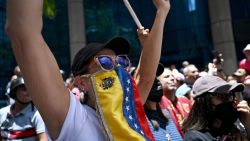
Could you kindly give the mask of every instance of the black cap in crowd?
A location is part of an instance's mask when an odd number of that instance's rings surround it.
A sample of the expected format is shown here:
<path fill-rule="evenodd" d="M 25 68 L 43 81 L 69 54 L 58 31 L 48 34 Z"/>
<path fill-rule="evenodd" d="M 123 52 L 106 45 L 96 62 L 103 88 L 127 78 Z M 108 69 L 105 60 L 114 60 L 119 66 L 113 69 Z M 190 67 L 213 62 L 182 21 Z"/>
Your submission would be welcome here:
<path fill-rule="evenodd" d="M 24 80 L 22 77 L 19 77 L 11 81 L 10 88 L 10 92 L 9 96 L 12 98 L 14 98 L 16 94 L 15 93 L 16 88 L 17 88 L 22 85 L 25 85 Z"/>
<path fill-rule="evenodd" d="M 130 45 L 128 41 L 125 38 L 121 37 L 115 37 L 103 44 L 101 43 L 92 43 L 88 44 L 79 51 L 74 57 L 71 69 L 74 76 L 85 73 L 87 72 L 87 68 L 88 64 L 89 63 L 91 58 L 97 54 L 98 52 L 104 48 L 108 48 L 114 51 L 116 55 L 123 54 L 128 54 L 130 49 Z"/>

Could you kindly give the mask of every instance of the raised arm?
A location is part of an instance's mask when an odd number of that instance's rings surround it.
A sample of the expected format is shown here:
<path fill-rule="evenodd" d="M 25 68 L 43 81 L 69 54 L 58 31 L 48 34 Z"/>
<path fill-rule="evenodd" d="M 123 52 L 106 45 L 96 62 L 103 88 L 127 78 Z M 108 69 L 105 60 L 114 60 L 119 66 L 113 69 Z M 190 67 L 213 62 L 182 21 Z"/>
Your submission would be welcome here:
<path fill-rule="evenodd" d="M 68 110 L 69 106 L 69 93 L 64 85 L 62 77 L 59 71 L 59 68 L 54 57 L 48 47 L 43 38 L 41 34 L 42 26 L 42 14 L 43 0 L 7 0 L 7 19 L 6 30 L 11 40 L 13 49 L 17 62 L 20 67 L 23 74 L 28 92 L 32 95 L 32 100 L 38 109 L 47 127 L 52 138 L 56 138 L 59 134 Z"/>
<path fill-rule="evenodd" d="M 147 98 L 153 83 L 156 76 L 156 72 L 158 64 L 160 59 L 161 51 L 163 36 L 163 31 L 166 18 L 170 8 L 170 5 L 169 0 L 153 0 L 155 7 L 156 5 L 157 11 L 156 16 L 150 33 L 148 33 L 148 30 L 140 29 L 139 28 L 138 35 L 142 46 L 142 50 L 140 60 L 136 71 L 134 76 L 140 93 L 141 99 L 143 103 L 144 104 Z"/>

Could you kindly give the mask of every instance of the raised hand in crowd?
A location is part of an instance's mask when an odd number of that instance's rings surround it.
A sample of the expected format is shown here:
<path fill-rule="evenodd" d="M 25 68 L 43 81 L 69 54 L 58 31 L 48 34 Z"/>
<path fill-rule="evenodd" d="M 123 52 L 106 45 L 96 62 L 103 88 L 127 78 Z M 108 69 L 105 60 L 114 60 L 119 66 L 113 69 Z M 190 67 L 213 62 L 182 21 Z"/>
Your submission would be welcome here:
<path fill-rule="evenodd" d="M 139 39 L 143 49 L 141 53 L 140 61 L 135 72 L 134 78 L 138 86 L 138 87 L 141 97 L 143 104 L 144 104 L 147 98 L 154 81 L 155 77 L 156 70 L 160 59 L 161 51 L 163 36 L 163 30 L 167 15 L 170 9 L 170 4 L 169 0 L 153 0 L 154 3 L 157 10 L 155 20 L 150 32 L 149 31 L 148 29 L 143 29 L 145 28 L 139 29 L 137 30 Z M 144 68 L 149 68 L 149 65 L 151 69 L 146 69 Z"/>
<path fill-rule="evenodd" d="M 6 30 L 11 40 L 15 57 L 19 66 L 22 71 L 26 85 L 34 103 L 39 111 L 47 127 L 49 134 L 52 139 L 65 140 L 78 140 L 79 138 L 89 140 L 105 140 L 102 130 L 102 128 L 96 115 L 92 108 L 95 108 L 95 102 L 93 99 L 94 96 L 92 91 L 88 91 L 90 99 L 87 105 L 82 106 L 72 98 L 64 84 L 58 65 L 53 55 L 49 49 L 41 33 L 42 27 L 42 18 L 43 0 L 21 0 L 7 0 L 7 19 Z M 143 48 L 141 54 L 139 65 L 135 74 L 135 80 L 138 86 L 138 90 L 141 95 L 142 102 L 145 103 L 154 80 L 158 62 L 160 58 L 163 34 L 163 30 L 166 18 L 170 7 L 169 0 L 154 0 L 157 11 L 154 23 L 150 33 L 143 40 Z M 85 58 L 81 58 L 76 64 L 82 66 L 79 68 L 76 67 L 74 76 L 78 77 L 77 81 L 81 89 L 82 87 L 86 90 L 91 90 L 91 83 L 80 76 L 86 73 L 92 74 L 100 70 L 101 66 L 96 63 L 94 56 L 99 55 L 108 55 L 113 56 L 118 55 L 116 51 L 109 48 L 105 48 L 105 45 L 101 50 L 98 46 L 94 46 L 100 50 L 92 51 L 92 56 L 85 55 L 89 52 L 81 52 Z M 127 44 L 127 40 L 121 39 L 123 43 Z M 82 59 L 87 62 L 80 62 Z M 78 121 L 82 121 L 80 125 Z"/>

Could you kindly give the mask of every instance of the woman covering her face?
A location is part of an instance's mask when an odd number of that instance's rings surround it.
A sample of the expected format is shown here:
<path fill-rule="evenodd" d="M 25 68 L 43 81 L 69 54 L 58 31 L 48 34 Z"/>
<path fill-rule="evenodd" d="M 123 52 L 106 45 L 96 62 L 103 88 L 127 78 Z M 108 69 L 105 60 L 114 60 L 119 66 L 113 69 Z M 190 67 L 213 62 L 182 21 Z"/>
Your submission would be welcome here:
<path fill-rule="evenodd" d="M 183 124 L 183 129 L 185 133 L 184 140 L 189 141 L 195 141 L 199 140 L 206 141 L 214 141 L 212 140 L 221 141 L 225 141 L 244 140 L 249 137 L 249 124 L 246 119 L 250 117 L 249 107 L 246 102 L 241 99 L 241 93 L 244 89 L 243 85 L 239 83 L 233 84 L 228 83 L 220 78 L 215 76 L 203 76 L 198 79 L 194 84 L 193 88 L 194 98 L 194 104 L 192 109 L 188 117 Z M 247 130 L 244 130 L 242 125 L 237 119 L 241 121 Z"/>

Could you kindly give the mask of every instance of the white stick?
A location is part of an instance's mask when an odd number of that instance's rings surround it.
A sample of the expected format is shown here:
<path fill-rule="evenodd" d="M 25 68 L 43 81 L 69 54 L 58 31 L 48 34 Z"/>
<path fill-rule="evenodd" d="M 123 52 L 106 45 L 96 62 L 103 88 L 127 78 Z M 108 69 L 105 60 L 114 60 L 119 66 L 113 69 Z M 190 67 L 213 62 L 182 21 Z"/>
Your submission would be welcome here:
<path fill-rule="evenodd" d="M 127 1 L 129 0 L 123 0 L 125 5 L 130 13 L 137 26 L 139 29 L 143 28 L 143 27 L 140 22 L 134 11 L 131 6 L 129 2 Z"/>

